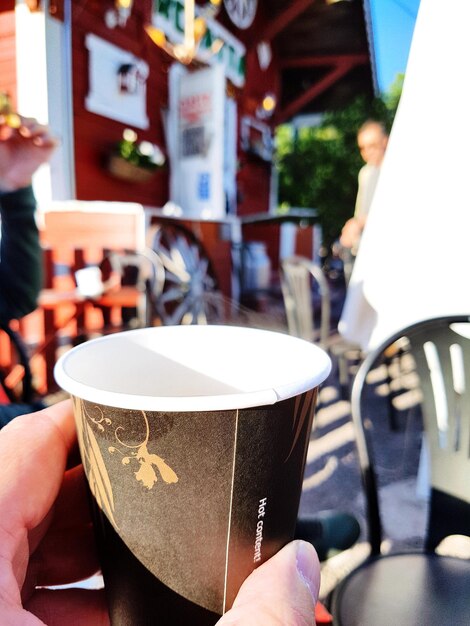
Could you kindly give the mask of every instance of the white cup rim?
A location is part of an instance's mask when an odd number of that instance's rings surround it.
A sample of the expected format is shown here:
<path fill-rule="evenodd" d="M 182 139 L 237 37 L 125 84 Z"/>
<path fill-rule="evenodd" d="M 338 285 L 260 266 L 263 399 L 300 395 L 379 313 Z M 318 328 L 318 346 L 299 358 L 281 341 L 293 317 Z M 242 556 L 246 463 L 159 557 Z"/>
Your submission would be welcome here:
<path fill-rule="evenodd" d="M 280 332 L 236 326 L 218 325 L 195 326 L 171 326 L 147 328 L 112 334 L 83 343 L 63 355 L 56 364 L 54 372 L 57 383 L 71 395 L 91 402 L 120 408 L 151 411 L 184 412 L 229 410 L 268 405 L 293 397 L 316 387 L 325 380 L 331 370 L 331 361 L 325 352 L 310 342 Z M 171 380 L 165 380 L 164 376 L 174 365 L 178 371 L 195 373 L 194 390 L 189 393 L 166 391 L 166 386 L 171 387 Z M 176 341 L 183 341 L 183 346 L 194 345 L 194 352 L 182 350 L 182 365 L 174 363 L 172 344 Z M 242 369 L 235 367 L 236 363 L 227 359 L 227 350 L 241 358 L 243 349 L 246 357 Z M 198 369 L 201 351 L 197 351 L 202 345 L 207 359 L 206 369 Z M 215 382 L 216 392 L 206 393 L 204 379 Z M 112 369 L 115 380 L 120 380 L 118 392 L 109 381 Z M 155 359 L 163 361 L 155 364 L 164 371 L 157 374 L 151 366 Z M 287 354 L 295 356 L 295 362 L 286 363 Z M 256 357 L 246 351 L 265 350 Z M 262 371 L 264 367 L 273 369 L 272 373 Z M 133 383 L 127 382 L 130 375 L 135 377 Z M 155 394 L 151 393 L 154 383 L 157 389 Z M 216 360 L 223 357 L 225 366 Z M 203 380 L 200 390 L 198 376 Z"/>

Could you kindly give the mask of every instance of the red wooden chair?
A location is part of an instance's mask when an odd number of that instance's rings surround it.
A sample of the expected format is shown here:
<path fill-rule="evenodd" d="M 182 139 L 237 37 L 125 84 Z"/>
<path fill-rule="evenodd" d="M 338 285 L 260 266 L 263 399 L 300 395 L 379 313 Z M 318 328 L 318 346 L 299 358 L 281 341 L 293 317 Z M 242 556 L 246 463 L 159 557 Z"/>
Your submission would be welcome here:
<path fill-rule="evenodd" d="M 121 329 L 123 324 L 123 310 L 132 310 L 136 312 L 134 325 L 142 326 L 151 324 L 153 303 L 163 287 L 164 271 L 156 254 L 145 247 L 145 217 L 142 205 L 126 203 L 87 202 L 72 201 L 53 203 L 43 214 L 43 226 L 41 230 L 41 239 L 45 252 L 45 285 L 40 295 L 38 304 L 43 320 L 43 342 L 37 349 L 43 353 L 46 365 L 46 389 L 53 387 L 53 369 L 60 344 L 65 340 L 75 342 L 83 335 Z M 100 266 L 105 258 L 110 260 L 107 270 L 103 267 L 103 292 L 92 296 L 80 292 L 75 282 L 75 271 L 91 266 Z M 130 285 L 123 284 L 122 276 L 117 275 L 130 263 L 134 263 L 137 270 L 136 280 Z"/>

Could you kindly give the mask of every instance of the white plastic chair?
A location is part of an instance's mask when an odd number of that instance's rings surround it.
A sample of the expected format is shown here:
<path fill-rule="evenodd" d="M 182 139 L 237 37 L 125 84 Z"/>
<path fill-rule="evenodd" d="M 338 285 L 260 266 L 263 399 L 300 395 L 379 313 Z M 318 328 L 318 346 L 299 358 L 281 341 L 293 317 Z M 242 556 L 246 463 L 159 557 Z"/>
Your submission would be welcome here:
<path fill-rule="evenodd" d="M 314 342 L 331 354 L 337 357 L 339 382 L 341 394 L 344 399 L 349 398 L 349 366 L 348 361 L 349 353 L 354 352 L 356 360 L 361 356 L 360 349 L 356 346 L 342 340 L 336 332 L 332 334 L 330 329 L 331 311 L 331 304 L 330 291 L 327 280 L 320 266 L 305 257 L 299 256 L 293 256 L 281 260 L 281 286 L 284 302 L 289 333 L 300 338 Z M 312 302 L 313 286 L 316 282 L 321 300 L 321 316 L 319 329 L 316 328 L 314 308 Z"/>

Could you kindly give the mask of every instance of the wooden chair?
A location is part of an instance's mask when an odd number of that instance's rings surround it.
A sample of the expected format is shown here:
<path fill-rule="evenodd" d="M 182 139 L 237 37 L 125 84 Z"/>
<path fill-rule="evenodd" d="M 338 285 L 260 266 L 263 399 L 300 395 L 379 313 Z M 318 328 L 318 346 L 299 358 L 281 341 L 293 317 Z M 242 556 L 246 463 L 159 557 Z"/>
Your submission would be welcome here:
<path fill-rule="evenodd" d="M 352 390 L 352 415 L 367 506 L 367 519 L 371 554 L 364 564 L 352 571 L 333 591 L 329 604 L 336 625 L 389 626 L 400 624 L 425 624 L 431 626 L 446 624 L 470 624 L 470 604 L 468 600 L 470 585 L 470 560 L 438 555 L 434 550 L 444 538 L 456 534 L 470 536 L 470 316 L 454 316 L 427 320 L 408 327 L 391 337 L 365 358 L 356 375 Z M 425 440 L 430 465 L 430 493 L 427 530 L 423 550 L 404 553 L 381 554 L 382 521 L 377 483 L 377 472 L 372 453 L 371 432 L 374 422 L 370 415 L 363 416 L 362 401 L 369 371 L 382 361 L 385 351 L 403 337 L 408 340 L 409 350 L 414 359 L 423 397 L 422 408 Z"/>
<path fill-rule="evenodd" d="M 0 343 L 2 353 L 8 350 L 8 358 L 5 364 L 0 363 L 0 387 L 5 396 L 6 401 L 14 403 L 30 403 L 34 397 L 33 379 L 29 359 L 29 352 L 18 330 L 12 327 L 17 322 L 13 322 L 9 324 L 0 324 Z"/>
<path fill-rule="evenodd" d="M 122 313 L 123 309 L 135 309 L 136 325 L 143 326 L 151 324 L 153 303 L 163 289 L 164 271 L 157 255 L 145 246 L 145 217 L 142 205 L 126 203 L 69 201 L 54 203 L 44 211 L 41 232 L 41 241 L 45 251 L 45 286 L 40 295 L 38 304 L 44 315 L 44 341 L 41 347 L 46 356 L 48 389 L 53 382 L 52 372 L 61 335 L 67 334 L 72 337 L 94 331 L 102 333 L 108 331 L 111 325 L 118 330 L 123 324 Z M 106 258 L 110 261 L 103 275 L 103 292 L 93 296 L 83 294 L 77 288 L 74 275 L 77 270 L 92 266 L 100 266 Z M 121 279 L 124 269 L 133 263 L 137 269 L 137 275 L 132 285 L 125 285 Z"/>

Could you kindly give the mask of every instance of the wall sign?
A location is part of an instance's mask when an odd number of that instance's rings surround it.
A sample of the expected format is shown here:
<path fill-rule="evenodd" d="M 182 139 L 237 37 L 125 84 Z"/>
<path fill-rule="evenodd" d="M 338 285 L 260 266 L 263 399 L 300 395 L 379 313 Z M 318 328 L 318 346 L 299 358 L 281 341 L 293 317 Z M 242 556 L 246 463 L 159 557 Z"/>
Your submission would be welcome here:
<path fill-rule="evenodd" d="M 170 156 L 170 191 L 171 201 L 182 207 L 183 215 L 204 219 L 216 219 L 225 217 L 224 171 L 224 123 L 225 79 L 223 68 L 217 64 L 212 67 L 190 72 L 175 62 L 170 71 L 170 123 L 169 134 L 173 139 L 168 145 Z"/>
<path fill-rule="evenodd" d="M 149 71 L 148 64 L 130 53 L 92 34 L 88 34 L 85 41 L 89 54 L 89 92 L 85 101 L 85 106 L 87 110 L 111 119 L 128 124 L 138 128 L 145 129 L 149 127 L 149 122 L 146 111 L 146 83 Z"/>
<path fill-rule="evenodd" d="M 272 136 L 272 131 L 268 125 L 260 121 L 245 115 L 241 120 L 241 147 L 246 152 L 254 155 L 268 162 L 272 160 L 274 146 Z"/>
<path fill-rule="evenodd" d="M 236 87 L 242 87 L 245 83 L 245 46 L 228 31 L 215 20 L 206 18 L 207 29 L 200 43 L 196 59 L 203 61 L 208 61 L 207 56 L 214 41 L 218 39 L 222 40 L 224 44 L 218 53 L 208 58 L 210 63 L 219 63 L 224 66 L 226 76 Z M 184 26 L 184 0 L 154 0 L 152 20 L 153 25 L 162 30 L 169 41 L 174 44 L 183 42 Z M 197 5 L 194 12 L 199 13 Z"/>

